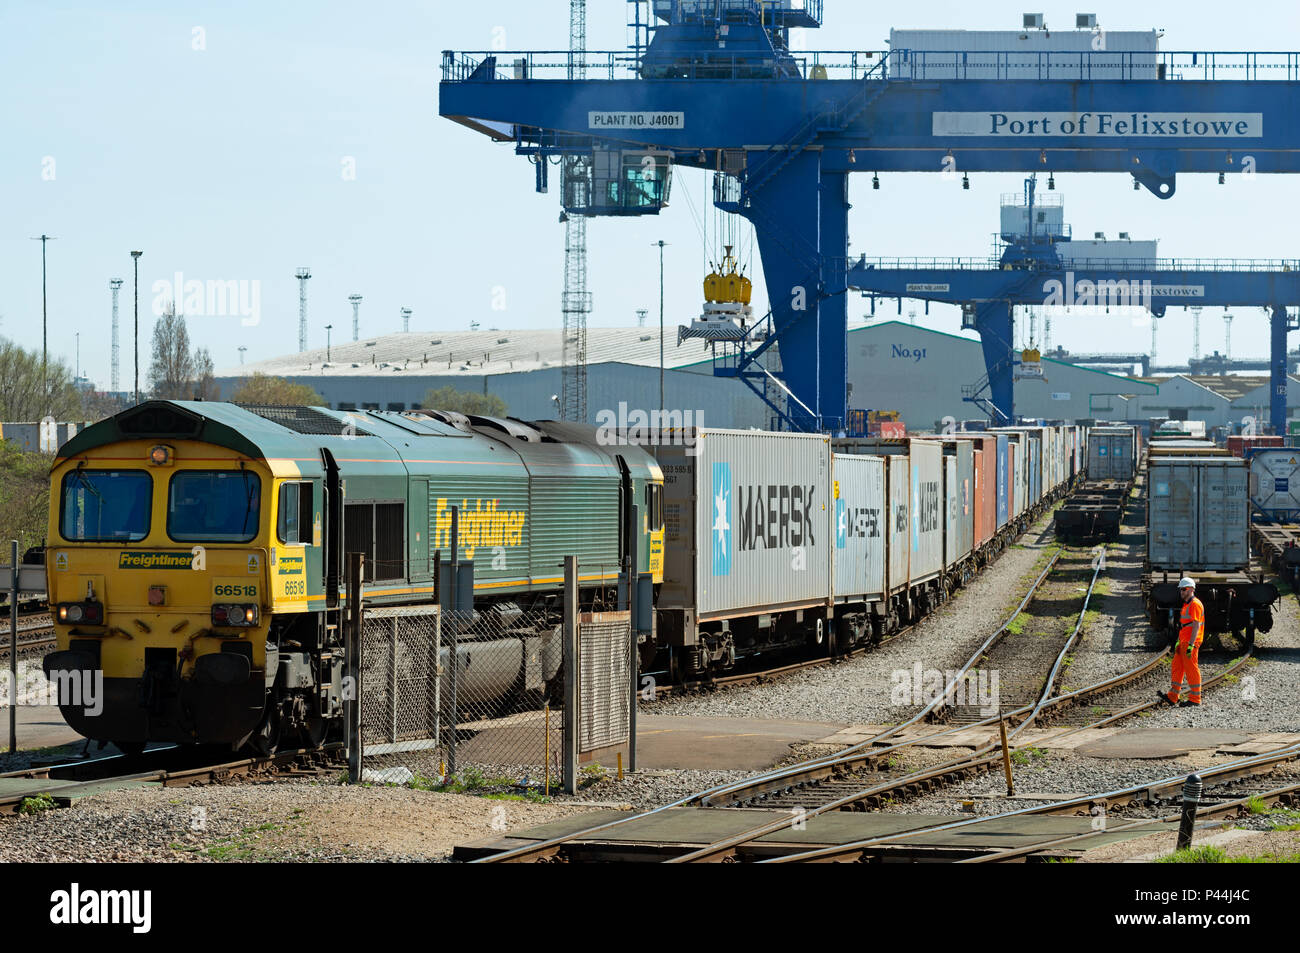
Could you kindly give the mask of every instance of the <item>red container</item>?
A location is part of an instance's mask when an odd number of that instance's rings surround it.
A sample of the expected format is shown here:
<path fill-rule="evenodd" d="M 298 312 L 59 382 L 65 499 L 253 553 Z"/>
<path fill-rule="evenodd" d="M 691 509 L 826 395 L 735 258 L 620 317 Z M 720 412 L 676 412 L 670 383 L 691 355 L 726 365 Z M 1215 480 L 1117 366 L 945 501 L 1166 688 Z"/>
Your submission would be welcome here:
<path fill-rule="evenodd" d="M 997 530 L 997 436 L 971 435 L 975 442 L 975 477 L 973 490 L 974 506 L 974 540 L 977 549 L 991 541 Z"/>
<path fill-rule="evenodd" d="M 1231 455 L 1244 458 L 1248 452 L 1255 449 L 1280 447 L 1284 447 L 1284 438 L 1280 435 L 1235 435 L 1227 437 L 1226 446 Z"/>
<path fill-rule="evenodd" d="M 907 436 L 906 426 L 904 422 L 900 421 L 881 421 L 879 424 L 879 436 L 883 438 L 903 438 Z"/>
<path fill-rule="evenodd" d="M 947 440 L 964 440 L 973 443 L 974 461 L 971 494 L 973 529 L 973 546 L 976 551 L 992 540 L 997 528 L 997 436 L 990 434 L 964 431 L 956 434 L 936 436 L 930 439 Z"/>

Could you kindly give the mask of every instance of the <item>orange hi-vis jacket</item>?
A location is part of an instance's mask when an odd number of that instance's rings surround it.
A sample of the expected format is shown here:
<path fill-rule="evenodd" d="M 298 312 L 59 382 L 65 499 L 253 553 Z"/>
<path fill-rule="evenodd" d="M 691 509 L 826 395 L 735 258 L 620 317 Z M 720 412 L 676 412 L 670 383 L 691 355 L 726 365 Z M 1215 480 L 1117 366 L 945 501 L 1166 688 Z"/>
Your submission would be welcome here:
<path fill-rule="evenodd" d="M 1194 597 L 1182 605 L 1181 612 L 1179 638 L 1181 642 L 1190 641 L 1193 623 L 1197 622 L 1201 624 L 1197 639 L 1198 644 L 1204 637 L 1204 607 L 1200 600 Z"/>

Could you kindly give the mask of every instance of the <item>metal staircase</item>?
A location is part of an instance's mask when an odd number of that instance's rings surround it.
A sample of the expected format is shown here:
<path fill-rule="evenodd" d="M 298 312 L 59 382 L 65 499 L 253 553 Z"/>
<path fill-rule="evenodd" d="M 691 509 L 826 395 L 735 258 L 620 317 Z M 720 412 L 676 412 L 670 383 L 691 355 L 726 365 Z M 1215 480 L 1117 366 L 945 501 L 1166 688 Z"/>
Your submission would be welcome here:
<path fill-rule="evenodd" d="M 1001 411 L 985 393 L 990 388 L 990 377 L 988 372 L 974 384 L 962 385 L 962 398 L 964 402 L 973 403 L 989 416 L 991 422 L 1007 424 L 1011 422 L 1008 416 Z"/>
<path fill-rule="evenodd" d="M 743 201 L 763 187 L 818 138 L 821 134 L 843 132 L 884 92 L 886 86 L 883 59 L 860 82 L 860 89 L 846 101 L 838 103 L 801 124 L 785 140 L 785 145 L 773 150 L 745 176 Z"/>

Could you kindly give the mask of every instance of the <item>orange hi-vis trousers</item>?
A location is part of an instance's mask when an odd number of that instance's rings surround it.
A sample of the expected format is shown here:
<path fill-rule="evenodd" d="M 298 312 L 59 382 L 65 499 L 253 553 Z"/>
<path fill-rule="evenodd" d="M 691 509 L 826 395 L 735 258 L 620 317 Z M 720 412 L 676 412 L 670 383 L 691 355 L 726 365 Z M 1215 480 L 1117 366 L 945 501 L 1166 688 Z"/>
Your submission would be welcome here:
<path fill-rule="evenodd" d="M 1189 646 L 1189 641 L 1179 638 L 1171 667 L 1172 687 L 1167 696 L 1172 703 L 1178 702 L 1182 685 L 1185 679 L 1189 690 L 1189 701 L 1194 704 L 1201 704 L 1201 677 L 1198 661 L 1200 640 Z"/>

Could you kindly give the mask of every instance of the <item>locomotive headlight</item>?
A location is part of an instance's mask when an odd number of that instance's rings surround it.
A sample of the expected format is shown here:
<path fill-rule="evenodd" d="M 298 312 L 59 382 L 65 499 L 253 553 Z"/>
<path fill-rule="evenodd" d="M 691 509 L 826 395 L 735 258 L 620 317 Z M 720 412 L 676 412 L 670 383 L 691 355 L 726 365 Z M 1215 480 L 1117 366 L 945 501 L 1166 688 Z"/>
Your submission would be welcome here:
<path fill-rule="evenodd" d="M 212 606 L 211 614 L 212 624 L 216 626 L 244 627 L 257 625 L 259 618 L 259 610 L 256 605 L 236 604 L 218 604 Z"/>
<path fill-rule="evenodd" d="M 57 619 L 59 623 L 74 624 L 102 625 L 104 617 L 102 603 L 88 601 L 81 603 L 74 603 L 58 604 L 56 612 Z"/>

